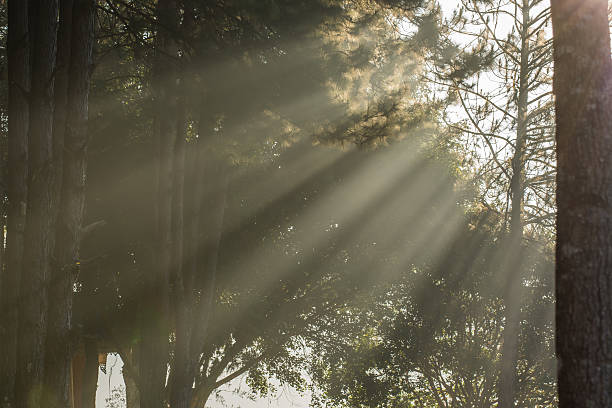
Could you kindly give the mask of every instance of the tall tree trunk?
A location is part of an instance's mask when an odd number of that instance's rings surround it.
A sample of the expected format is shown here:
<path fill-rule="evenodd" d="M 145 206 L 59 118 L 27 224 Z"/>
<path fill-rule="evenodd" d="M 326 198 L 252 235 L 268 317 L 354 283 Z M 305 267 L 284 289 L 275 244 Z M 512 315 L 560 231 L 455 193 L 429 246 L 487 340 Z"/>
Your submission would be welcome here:
<path fill-rule="evenodd" d="M 59 215 L 56 226 L 57 241 L 49 295 L 49 317 L 45 364 L 45 377 L 46 405 L 52 407 L 66 407 L 69 401 L 73 288 L 74 277 L 79 266 L 79 253 L 85 197 L 88 107 L 89 84 L 92 61 L 95 0 L 74 0 L 72 19 L 71 54 L 69 68 L 70 83 L 68 87 L 63 148 L 64 152 Z"/>
<path fill-rule="evenodd" d="M 30 26 L 35 28 L 32 57 L 32 74 L 30 102 L 29 157 L 29 170 L 27 212 L 23 261 L 23 271 L 20 286 L 19 322 L 15 395 L 17 407 L 39 407 L 44 369 L 44 354 L 47 320 L 47 288 L 50 272 L 50 264 L 54 239 L 52 206 L 53 140 L 53 93 L 56 49 L 58 6 L 57 0 L 37 0 L 32 2 L 33 14 L 37 16 Z"/>
<path fill-rule="evenodd" d="M 552 0 L 552 11 L 555 73 L 553 86 L 556 97 L 557 164 L 558 168 L 557 183 L 556 312 L 556 343 L 559 369 L 558 374 L 559 401 L 562 408 L 612 407 L 612 238 L 612 97 L 612 65 L 606 0 Z"/>
<path fill-rule="evenodd" d="M 178 23 L 178 8 L 175 0 L 158 0 L 157 7 L 158 29 L 156 39 L 156 54 L 154 70 L 155 105 L 156 109 L 155 120 L 157 143 L 157 167 L 158 185 L 157 189 L 156 252 L 156 263 L 147 283 L 146 307 L 142 341 L 140 371 L 140 397 L 143 408 L 164 407 L 166 397 L 165 388 L 169 349 L 168 338 L 170 333 L 169 312 L 169 281 L 172 258 L 172 216 L 173 164 L 177 120 L 176 109 L 176 76 L 174 66 L 177 53 L 173 39 Z"/>
<path fill-rule="evenodd" d="M 24 235 L 26 219 L 27 195 L 28 147 L 29 107 L 27 94 L 30 90 L 30 42 L 28 18 L 28 1 L 11 0 L 8 5 L 9 30 L 8 35 L 9 116 L 8 121 L 8 207 L 6 250 L 6 267 L 1 277 L 0 291 L 0 350 L 3 350 L 0 359 L 0 402 L 3 408 L 14 407 L 14 388 L 15 384 L 18 319 L 19 284 L 23 263 Z"/>
<path fill-rule="evenodd" d="M 504 298 L 504 311 L 505 323 L 503 331 L 503 342 L 501 360 L 501 366 L 498 392 L 499 396 L 498 408 L 510 408 L 514 407 L 517 391 L 517 370 L 520 327 L 522 272 L 523 266 L 519 256 L 523 238 L 523 203 L 525 191 L 525 148 L 527 136 L 527 121 L 530 44 L 529 35 L 530 13 L 530 0 L 522 0 L 522 6 L 520 10 L 522 17 L 521 46 L 518 96 L 517 105 L 517 129 L 514 154 L 512 160 L 512 175 L 511 184 L 512 202 L 510 226 L 510 237 L 508 250 L 512 258 L 507 269 L 508 281 Z"/>
<path fill-rule="evenodd" d="M 55 76 L 54 96 L 55 100 L 53 126 L 53 152 L 54 156 L 52 197 L 51 201 L 54 221 L 56 221 L 61 193 L 62 175 L 62 161 L 67 111 L 67 101 L 71 47 L 70 42 L 72 27 L 73 0 L 59 0 L 59 18 L 57 54 Z M 49 317 L 45 357 L 45 376 L 42 399 L 51 407 L 68 406 L 70 394 L 70 370 L 71 358 L 65 358 L 66 353 L 63 349 L 68 347 L 67 338 L 63 338 L 60 330 L 62 317 L 58 316 L 53 305 L 57 302 L 61 303 L 66 295 L 62 290 L 62 282 L 56 272 L 56 265 L 57 257 L 51 265 L 51 272 L 49 290 Z M 65 366 L 59 364 L 63 361 Z"/>

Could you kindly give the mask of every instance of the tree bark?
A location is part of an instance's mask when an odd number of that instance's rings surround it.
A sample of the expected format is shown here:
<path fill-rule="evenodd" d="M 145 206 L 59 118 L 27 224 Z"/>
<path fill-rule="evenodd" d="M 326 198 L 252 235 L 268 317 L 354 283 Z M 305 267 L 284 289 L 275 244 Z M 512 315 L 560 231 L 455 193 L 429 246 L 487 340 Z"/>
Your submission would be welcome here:
<path fill-rule="evenodd" d="M 36 16 L 36 20 L 31 22 L 30 27 L 35 27 L 32 57 L 32 73 L 30 101 L 29 154 L 29 170 L 27 212 L 23 261 L 23 271 L 20 286 L 19 322 L 15 395 L 17 407 L 39 407 L 44 371 L 44 353 L 47 323 L 47 288 L 50 272 L 50 263 L 54 239 L 53 228 L 52 197 L 53 149 L 53 113 L 54 107 L 53 96 L 56 49 L 58 6 L 57 0 L 37 0 L 32 2 L 32 14 Z"/>
<path fill-rule="evenodd" d="M 55 173 L 54 174 L 53 200 L 54 210 L 58 212 L 61 189 L 62 175 L 62 165 L 64 142 L 64 136 L 66 125 L 69 79 L 69 68 L 71 53 L 72 19 L 74 0 L 59 0 L 59 24 L 57 36 L 57 53 L 55 74 L 54 97 L 55 101 L 54 110 L 53 129 Z"/>
<path fill-rule="evenodd" d="M 69 68 L 71 49 L 70 41 L 72 28 L 72 18 L 73 0 L 59 0 L 59 21 L 54 93 L 55 102 L 53 124 L 53 151 L 54 159 L 52 196 L 51 200 L 53 216 L 53 220 L 57 220 L 61 190 L 62 164 L 67 106 L 67 99 L 69 79 Z M 49 291 L 49 317 L 45 356 L 45 375 L 43 391 L 43 401 L 47 402 L 50 407 L 68 406 L 70 396 L 70 373 L 71 359 L 67 352 L 64 352 L 63 348 L 68 348 L 67 338 L 62 338 L 61 327 L 61 321 L 62 317 L 57 315 L 56 310 L 53 306 L 56 302 L 62 302 L 66 294 L 62 292 L 61 278 L 59 280 L 56 271 L 55 259 L 51 266 L 51 273 Z"/>
<path fill-rule="evenodd" d="M 17 360 L 16 355 L 17 346 L 19 286 L 21 273 L 23 266 L 24 235 L 26 219 L 27 197 L 29 107 L 28 96 L 30 89 L 30 45 L 28 1 L 11 0 L 8 5 L 8 16 L 9 20 L 8 37 L 9 114 L 8 119 L 8 202 L 6 252 L 6 267 L 1 276 L 0 291 L 0 347 L 2 351 L 0 359 L 0 402 L 3 408 L 14 407 L 14 390 Z"/>
<path fill-rule="evenodd" d="M 612 407 L 612 295 L 612 166 L 610 160 L 612 156 L 612 67 L 606 0 L 552 0 L 552 9 L 554 60 L 555 68 L 553 86 L 556 97 L 557 184 L 556 311 L 556 342 L 558 362 L 559 407 L 564 408 Z"/>
<path fill-rule="evenodd" d="M 63 123 L 66 127 L 63 131 L 63 171 L 57 173 L 62 175 L 59 217 L 56 224 L 56 236 L 55 261 L 53 265 L 51 284 L 49 290 L 49 317 L 45 364 L 45 399 L 48 407 L 66 407 L 69 401 L 73 284 L 79 265 L 79 253 L 85 197 L 88 106 L 89 85 L 92 60 L 95 0 L 75 0 L 72 15 L 71 55 L 68 73 L 70 80 L 67 96 L 66 113 Z"/>

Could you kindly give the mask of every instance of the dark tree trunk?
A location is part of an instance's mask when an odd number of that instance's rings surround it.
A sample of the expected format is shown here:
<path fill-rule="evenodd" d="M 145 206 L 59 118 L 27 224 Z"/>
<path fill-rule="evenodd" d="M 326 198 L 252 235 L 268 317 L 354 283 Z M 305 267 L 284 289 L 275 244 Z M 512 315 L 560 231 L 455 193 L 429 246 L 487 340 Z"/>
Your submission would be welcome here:
<path fill-rule="evenodd" d="M 165 385 L 169 351 L 168 337 L 170 332 L 169 313 L 169 281 L 172 264 L 172 205 L 173 183 L 173 163 L 177 122 L 175 58 L 177 54 L 173 39 L 178 23 L 178 8 L 175 0 L 160 0 L 157 4 L 158 29 L 156 39 L 156 53 L 153 82 L 155 93 L 155 131 L 157 139 L 157 177 L 156 262 L 148 277 L 145 302 L 146 306 L 143 311 L 143 332 L 141 348 L 140 378 L 140 401 L 143 408 L 164 407 L 166 398 Z"/>
<path fill-rule="evenodd" d="M 554 36 L 554 91 L 556 96 L 557 152 L 557 201 L 556 296 L 556 343 L 559 369 L 558 374 L 559 401 L 561 408 L 599 408 L 612 407 L 612 165 L 612 67 L 606 0 L 552 0 L 552 17 Z"/>
<path fill-rule="evenodd" d="M 27 212 L 23 261 L 23 272 L 20 285 L 19 323 L 15 395 L 17 407 L 39 407 L 44 370 L 44 354 L 47 320 L 47 288 L 50 272 L 50 264 L 54 240 L 52 204 L 53 142 L 53 95 L 57 32 L 58 0 L 38 0 L 31 3 L 36 19 L 29 25 L 36 28 L 33 34 L 32 74 L 30 102 L 29 157 L 29 170 Z"/>
<path fill-rule="evenodd" d="M 72 315 L 73 283 L 79 263 L 79 253 L 85 196 L 88 105 L 89 83 L 92 60 L 95 0 L 74 0 L 74 7 L 72 15 L 72 34 L 69 73 L 70 81 L 67 96 L 63 149 L 64 153 L 59 214 L 56 226 L 56 237 L 55 260 L 52 270 L 52 276 L 49 294 L 49 317 L 45 365 L 45 391 L 49 394 L 46 400 L 47 406 L 66 407 L 69 400 Z"/>
<path fill-rule="evenodd" d="M 84 339 L 84 348 L 85 358 L 82 379 L 82 386 L 79 393 L 80 394 L 75 397 L 78 398 L 79 404 L 78 408 L 95 408 L 95 404 L 99 369 L 98 358 L 98 348 L 94 339 Z"/>
<path fill-rule="evenodd" d="M 45 357 L 45 376 L 43 392 L 43 400 L 51 407 L 63 407 L 68 406 L 70 394 L 70 356 L 66 357 L 68 350 L 68 338 L 62 338 L 61 328 L 62 324 L 61 319 L 53 305 L 57 302 L 61 303 L 66 295 L 62 289 L 62 283 L 56 272 L 56 258 L 51 266 L 51 273 L 49 289 L 49 317 Z M 65 127 L 66 123 L 67 101 L 71 47 L 70 43 L 72 23 L 73 0 L 59 0 L 59 11 L 58 44 L 56 64 L 54 94 L 55 101 L 53 125 L 53 150 L 54 158 L 53 175 L 52 202 L 53 219 L 57 220 L 61 188 L 62 166 Z"/>
<path fill-rule="evenodd" d="M 9 110 L 8 125 L 8 209 L 6 251 L 6 267 L 1 276 L 0 291 L 0 350 L 3 350 L 0 359 L 0 402 L 3 408 L 8 408 L 14 406 L 14 390 L 17 358 L 16 360 L 18 320 L 18 299 L 20 277 L 23 266 L 24 235 L 26 219 L 27 195 L 28 147 L 29 109 L 27 94 L 30 90 L 30 46 L 28 16 L 28 1 L 11 0 L 8 5 L 9 24 L 8 41 Z"/>
<path fill-rule="evenodd" d="M 66 405 L 75 408 L 95 408 L 95 398 L 97 389 L 98 373 L 99 368 L 98 363 L 98 347 L 95 340 L 90 338 L 86 338 L 74 349 L 71 365 L 71 405 Z"/>
<path fill-rule="evenodd" d="M 58 212 L 61 188 L 63 150 L 64 144 L 64 136 L 66 125 L 68 92 L 69 80 L 69 68 L 71 53 L 72 17 L 74 0 L 59 0 L 59 24 L 57 38 L 58 45 L 56 62 L 54 94 L 55 101 L 54 110 L 53 129 L 54 151 L 54 172 L 53 202 L 54 210 Z"/>

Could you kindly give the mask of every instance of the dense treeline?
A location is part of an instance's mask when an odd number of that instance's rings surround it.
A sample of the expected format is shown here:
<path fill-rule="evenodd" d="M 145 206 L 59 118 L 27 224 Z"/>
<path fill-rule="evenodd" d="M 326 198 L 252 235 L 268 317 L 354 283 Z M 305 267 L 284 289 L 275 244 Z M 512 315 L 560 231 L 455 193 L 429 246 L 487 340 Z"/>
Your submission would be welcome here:
<path fill-rule="evenodd" d="M 312 406 L 381 407 L 609 407 L 609 292 L 608 176 L 610 48 L 606 1 L 553 0 L 459 0 L 454 5 L 428 0 L 301 1 L 103 0 L 14 0 L 1 4 L 1 38 L 7 49 L 0 60 L 8 85 L 1 87 L 2 211 L 0 230 L 0 394 L 2 407 L 94 407 L 99 367 L 108 352 L 121 355 L 127 407 L 203 407 L 236 378 L 245 378 L 253 397 L 273 394 L 278 383 L 309 394 Z M 554 325 L 555 283 L 557 296 L 556 339 Z"/>

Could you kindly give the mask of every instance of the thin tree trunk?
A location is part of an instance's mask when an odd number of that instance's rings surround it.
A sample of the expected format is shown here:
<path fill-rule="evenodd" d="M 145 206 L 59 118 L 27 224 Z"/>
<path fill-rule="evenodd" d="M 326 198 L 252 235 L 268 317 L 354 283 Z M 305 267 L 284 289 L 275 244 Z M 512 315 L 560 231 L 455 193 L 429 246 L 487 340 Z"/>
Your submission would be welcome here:
<path fill-rule="evenodd" d="M 30 46 L 28 1 L 11 0 L 8 5 L 8 16 L 9 20 L 8 35 L 9 116 L 8 121 L 8 207 L 6 250 L 6 267 L 2 275 L 2 281 L 0 285 L 0 347 L 2 351 L 0 359 L 0 401 L 3 408 L 14 407 L 14 391 L 17 359 L 16 358 L 18 322 L 18 297 L 21 271 L 23 266 L 24 235 L 26 219 L 27 196 L 28 151 L 29 106 L 27 94 L 30 90 Z"/>
<path fill-rule="evenodd" d="M 53 95 L 56 48 L 58 7 L 57 0 L 38 0 L 31 3 L 37 19 L 29 25 L 35 28 L 32 57 L 32 88 L 30 98 L 29 161 L 29 173 L 26 228 L 23 261 L 23 271 L 20 286 L 19 322 L 15 395 L 17 407 L 39 407 L 44 371 L 44 354 L 47 320 L 47 288 L 50 272 L 50 264 L 54 240 L 52 204 L 53 187 L 52 183 L 53 163 Z"/>
<path fill-rule="evenodd" d="M 552 12 L 555 72 L 553 85 L 556 98 L 557 163 L 558 167 L 557 185 L 556 310 L 556 343 L 559 369 L 558 374 L 559 402 L 561 408 L 612 408 L 612 227 L 612 88 L 612 65 L 606 0 L 552 0 Z"/>
<path fill-rule="evenodd" d="M 69 399 L 72 316 L 73 282 L 79 266 L 79 253 L 85 196 L 86 168 L 88 104 L 90 73 L 92 58 L 95 0 L 74 0 L 74 8 L 72 19 L 71 61 L 69 67 L 70 84 L 67 95 L 67 109 L 63 147 L 64 152 L 59 215 L 56 226 L 57 241 L 49 295 L 49 320 L 45 364 L 45 391 L 50 394 L 46 401 L 47 406 L 66 407 Z"/>
<path fill-rule="evenodd" d="M 522 16 L 521 48 L 517 110 L 517 134 L 512 162 L 512 175 L 511 184 L 512 202 L 510 226 L 510 239 L 508 251 L 512 254 L 512 265 L 507 269 L 508 281 L 504 301 L 504 311 L 505 323 L 503 331 L 503 340 L 499 386 L 499 408 L 510 408 L 514 407 L 517 391 L 517 371 L 520 328 L 522 273 L 522 263 L 520 259 L 521 248 L 523 237 L 523 204 L 525 189 L 525 149 L 527 134 L 527 118 L 530 45 L 529 40 L 530 7 L 529 0 L 522 0 L 520 11 Z"/>

